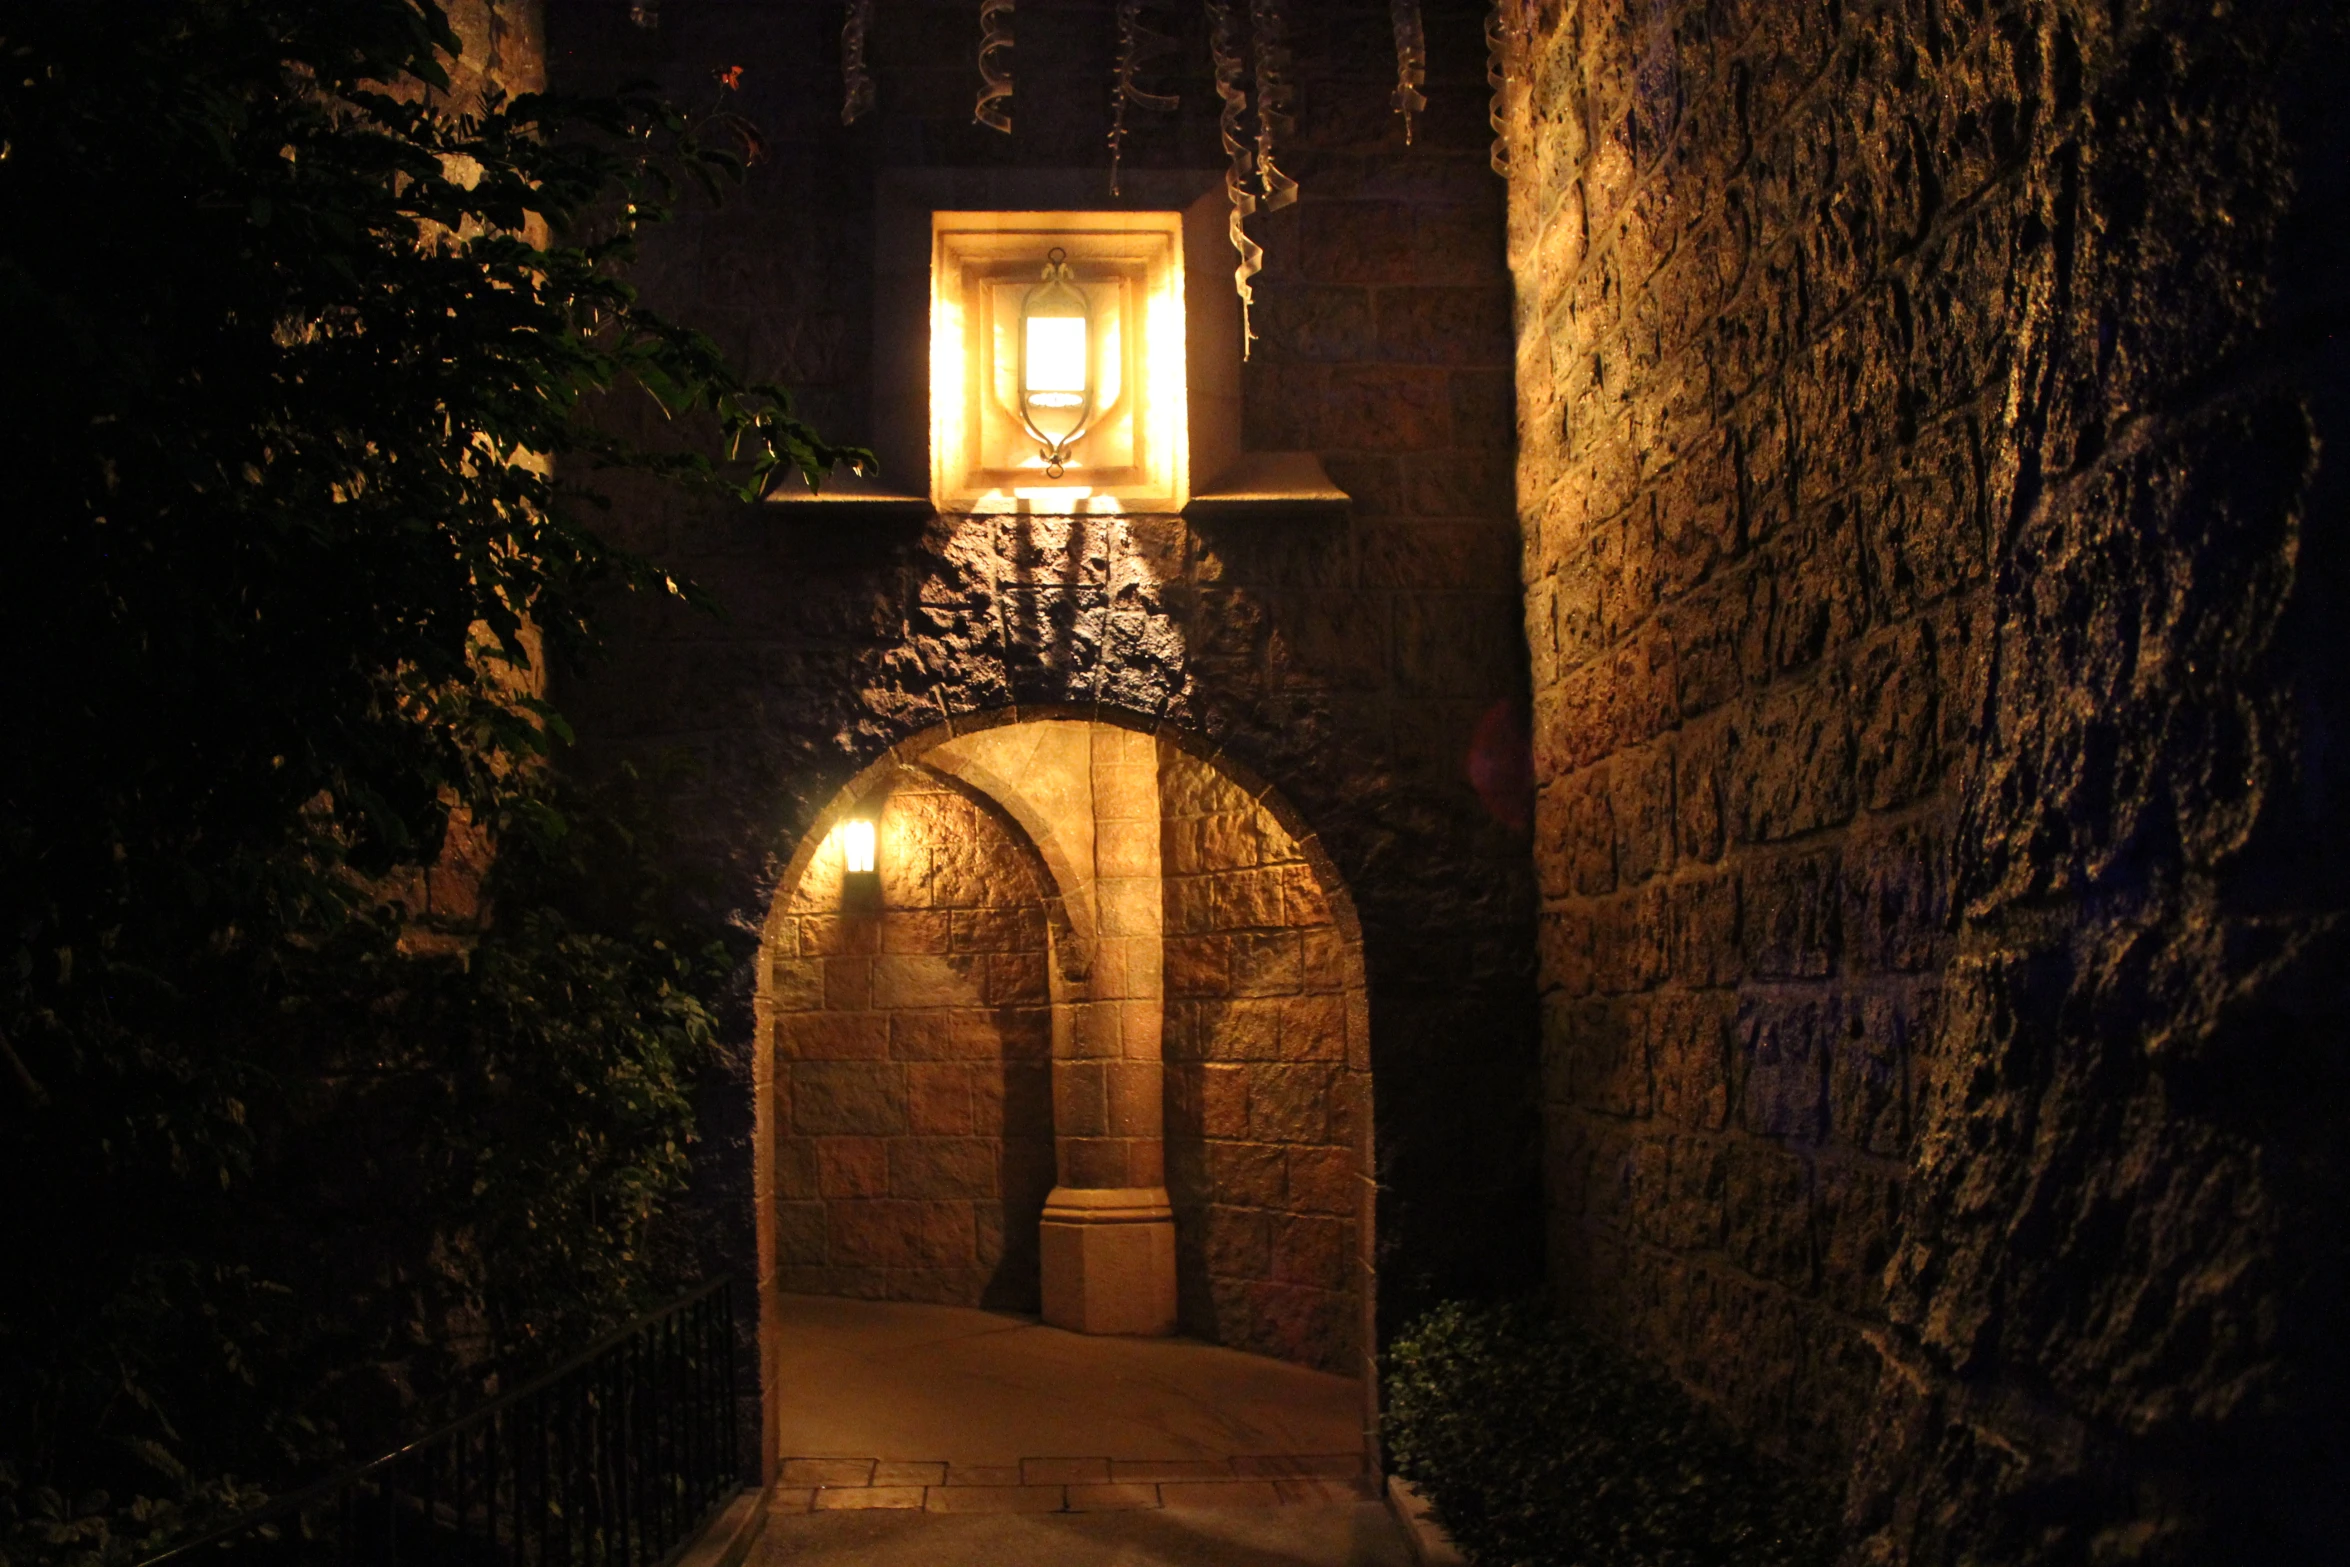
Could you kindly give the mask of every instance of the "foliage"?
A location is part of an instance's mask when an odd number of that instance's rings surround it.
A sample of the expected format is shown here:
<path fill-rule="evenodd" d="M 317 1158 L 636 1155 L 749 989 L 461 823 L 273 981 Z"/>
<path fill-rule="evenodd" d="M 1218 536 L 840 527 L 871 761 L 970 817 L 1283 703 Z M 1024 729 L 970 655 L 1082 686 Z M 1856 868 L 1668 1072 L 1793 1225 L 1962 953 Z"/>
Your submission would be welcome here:
<path fill-rule="evenodd" d="M 1422 1489 L 1465 1554 L 1483 1567 L 1809 1567 L 1835 1559 L 1834 1509 L 1792 1474 L 1776 1472 L 1712 1426 L 1669 1379 L 1535 1306 L 1477 1307 L 1451 1302 L 1418 1319 L 1390 1348 L 1384 1435 L 1396 1469 Z"/>
<path fill-rule="evenodd" d="M 656 847 L 551 770 L 566 728 L 543 697 L 545 665 L 586 656 L 599 594 L 689 590 L 598 539 L 578 479 L 617 464 L 750 495 L 863 456 L 826 445 L 773 387 L 743 383 L 707 340 L 643 308 L 620 270 L 687 181 L 718 189 L 756 145 L 730 115 L 684 116 L 645 96 L 452 100 L 458 42 L 434 0 L 110 0 L 7 8 L 0 27 L 0 463 L 11 497 L 0 549 L 0 674 L 11 731 L 0 753 L 0 1273 L 0 1559 L 113 1560 L 435 1415 L 663 1286 L 646 1252 L 660 1204 L 684 1179 L 688 1079 L 712 1043 L 705 998 L 723 964 L 658 881 Z M 642 450 L 598 426 L 601 401 L 647 393 L 699 439 Z M 458 847 L 494 847 L 481 919 L 421 922 L 422 888 L 471 883 Z"/>

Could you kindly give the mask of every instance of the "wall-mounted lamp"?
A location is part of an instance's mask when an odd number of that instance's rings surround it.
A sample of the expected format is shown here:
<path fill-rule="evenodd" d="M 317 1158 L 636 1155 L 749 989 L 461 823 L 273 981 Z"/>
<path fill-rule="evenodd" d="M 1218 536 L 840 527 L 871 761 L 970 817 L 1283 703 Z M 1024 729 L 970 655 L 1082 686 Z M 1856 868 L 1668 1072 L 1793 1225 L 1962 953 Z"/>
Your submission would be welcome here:
<path fill-rule="evenodd" d="M 845 872 L 851 876 L 875 874 L 877 867 L 877 837 L 876 824 L 872 819 L 859 817 L 844 821 L 841 833 Z"/>
<path fill-rule="evenodd" d="M 1186 359 L 1181 212 L 933 212 L 929 383 L 931 500 L 942 511 L 1169 512 L 1181 509 L 1188 485 Z"/>
<path fill-rule="evenodd" d="M 1038 446 L 1049 478 L 1062 478 L 1072 445 L 1084 435 L 1096 417 L 1090 343 L 1091 308 L 1087 293 L 1073 280 L 1064 248 L 1056 246 L 1049 250 L 1041 281 L 1028 289 L 1021 303 L 1021 357 L 1017 417 Z"/>

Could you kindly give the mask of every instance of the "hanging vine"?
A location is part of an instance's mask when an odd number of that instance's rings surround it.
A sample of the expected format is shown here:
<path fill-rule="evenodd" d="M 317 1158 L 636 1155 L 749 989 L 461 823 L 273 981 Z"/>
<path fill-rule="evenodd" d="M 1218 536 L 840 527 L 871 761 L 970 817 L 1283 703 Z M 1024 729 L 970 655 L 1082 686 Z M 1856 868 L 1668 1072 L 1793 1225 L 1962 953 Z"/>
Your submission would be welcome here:
<path fill-rule="evenodd" d="M 1007 134 L 1013 131 L 1009 104 L 1014 92 L 1010 57 L 1013 46 L 1013 22 L 1014 0 L 981 0 L 980 15 L 982 34 L 977 61 L 983 82 L 974 111 L 975 122 Z"/>
<path fill-rule="evenodd" d="M 1488 160 L 1494 172 L 1506 180 L 1511 173 L 1510 152 L 1507 138 L 1511 76 L 1515 56 L 1512 0 L 1493 0 L 1485 21 L 1485 37 L 1488 51 L 1489 123 L 1494 135 Z"/>
<path fill-rule="evenodd" d="M 1290 114 L 1294 96 L 1288 79 L 1290 55 L 1286 45 L 1286 27 L 1280 0 L 1251 0 L 1250 10 L 1257 102 L 1256 161 L 1264 211 L 1278 210 L 1296 201 L 1298 185 L 1276 162 L 1277 145 L 1291 134 L 1295 126 Z"/>
<path fill-rule="evenodd" d="M 1136 84 L 1136 74 L 1143 61 L 1169 52 L 1176 46 L 1173 40 L 1143 25 L 1144 0 L 1120 0 L 1117 10 L 1118 48 L 1113 87 L 1113 123 L 1107 139 L 1111 155 L 1110 192 L 1114 196 L 1122 194 L 1120 175 L 1129 106 L 1164 113 L 1180 108 L 1179 96 L 1150 93 Z"/>
<path fill-rule="evenodd" d="M 1247 94 L 1240 84 L 1244 63 L 1241 51 L 1239 14 L 1230 0 L 1203 0 L 1210 23 L 1210 44 L 1216 90 L 1222 102 L 1220 125 L 1223 147 L 1229 159 L 1225 180 L 1230 206 L 1228 233 L 1239 258 L 1233 277 L 1241 305 L 1243 333 L 1242 356 L 1246 360 L 1255 336 L 1249 319 L 1254 295 L 1249 281 L 1262 267 L 1262 249 L 1245 232 L 1244 219 L 1256 210 L 1256 199 L 1249 188 L 1255 159 L 1246 133 Z"/>
<path fill-rule="evenodd" d="M 1397 84 L 1391 97 L 1392 108 L 1402 117 L 1405 145 L 1412 144 L 1417 115 L 1426 108 L 1426 98 L 1420 90 L 1425 80 L 1425 34 L 1420 0 L 1391 0 L 1391 21 L 1396 53 Z"/>
<path fill-rule="evenodd" d="M 873 107 L 875 89 L 865 57 L 866 42 L 873 22 L 873 0 L 848 0 L 842 31 L 842 51 L 844 94 L 841 118 L 845 126 Z"/>

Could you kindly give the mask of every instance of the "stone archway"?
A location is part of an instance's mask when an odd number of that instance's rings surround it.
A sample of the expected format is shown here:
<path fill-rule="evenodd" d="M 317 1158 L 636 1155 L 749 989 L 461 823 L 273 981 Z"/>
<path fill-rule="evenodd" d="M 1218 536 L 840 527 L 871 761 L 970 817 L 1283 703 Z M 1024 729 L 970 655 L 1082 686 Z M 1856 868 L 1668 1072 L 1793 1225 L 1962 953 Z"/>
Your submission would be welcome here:
<path fill-rule="evenodd" d="M 763 934 L 754 1074 L 762 1367 L 772 1389 L 781 1293 L 830 1294 L 1032 1310 L 1080 1331 L 1181 1333 L 1363 1379 L 1369 1428 L 1374 1283 L 1368 1021 L 1359 932 L 1349 897 L 1313 834 L 1267 785 L 1184 734 L 1089 709 L 1025 710 L 959 719 L 902 742 L 851 781 L 816 819 L 780 881 Z M 879 898 L 844 897 L 838 827 L 859 814 L 879 822 Z M 773 1398 L 762 1447 L 775 1459 Z"/>

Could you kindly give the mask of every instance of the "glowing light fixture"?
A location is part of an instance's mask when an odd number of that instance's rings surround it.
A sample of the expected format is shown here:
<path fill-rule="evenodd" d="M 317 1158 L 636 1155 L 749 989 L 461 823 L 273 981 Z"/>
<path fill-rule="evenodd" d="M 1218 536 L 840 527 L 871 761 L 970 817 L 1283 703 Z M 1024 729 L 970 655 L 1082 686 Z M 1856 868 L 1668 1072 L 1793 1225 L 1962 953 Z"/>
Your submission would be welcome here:
<path fill-rule="evenodd" d="M 870 875 L 876 871 L 876 826 L 873 820 L 859 817 L 850 819 L 843 823 L 841 833 L 845 871 L 852 875 Z"/>
<path fill-rule="evenodd" d="M 929 360 L 931 499 L 941 510 L 1064 513 L 1180 510 L 1188 494 L 1182 213 L 1176 212 L 934 212 Z"/>
<path fill-rule="evenodd" d="M 1091 310 L 1089 298 L 1071 275 L 1065 249 L 1056 245 L 1049 251 L 1041 281 L 1027 290 L 1021 305 L 1021 354 L 1018 417 L 1045 460 L 1047 478 L 1061 478 L 1072 447 L 1092 423 L 1095 413 L 1090 340 Z"/>

